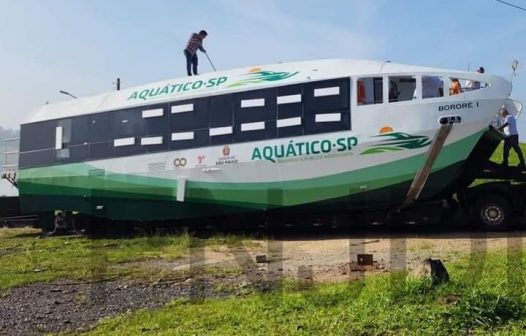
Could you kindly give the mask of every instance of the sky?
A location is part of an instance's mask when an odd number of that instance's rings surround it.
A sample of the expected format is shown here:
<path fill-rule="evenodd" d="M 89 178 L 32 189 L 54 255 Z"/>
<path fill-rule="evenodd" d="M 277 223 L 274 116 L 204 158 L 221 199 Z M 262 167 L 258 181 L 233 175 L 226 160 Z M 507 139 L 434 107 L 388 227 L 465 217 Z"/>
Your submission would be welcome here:
<path fill-rule="evenodd" d="M 77 96 L 88 96 L 112 90 L 117 77 L 121 78 L 123 88 L 185 75 L 185 61 L 182 51 L 190 34 L 205 28 L 209 33 L 205 46 L 217 69 L 224 70 L 229 68 L 298 60 L 332 58 L 365 58 L 459 70 L 474 69 L 483 65 L 488 72 L 512 79 L 511 63 L 516 58 L 522 65 L 514 79 L 514 97 L 526 103 L 526 12 L 502 4 L 494 0 L 285 0 L 203 0 L 192 2 L 185 0 L 0 0 L 0 126 L 17 128 L 32 109 L 45 103 L 71 99 L 58 91 L 63 89 Z M 200 72 L 213 71 L 204 57 L 200 58 Z M 526 0 L 508 0 L 525 8 Z M 526 135 L 526 120 L 521 120 L 522 129 Z"/>

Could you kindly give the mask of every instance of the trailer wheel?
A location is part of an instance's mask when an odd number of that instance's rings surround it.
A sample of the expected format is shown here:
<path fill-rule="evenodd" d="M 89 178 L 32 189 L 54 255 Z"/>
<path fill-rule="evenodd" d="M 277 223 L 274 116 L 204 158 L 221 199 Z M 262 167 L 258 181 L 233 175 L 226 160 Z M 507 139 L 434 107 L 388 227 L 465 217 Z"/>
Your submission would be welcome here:
<path fill-rule="evenodd" d="M 474 214 L 476 222 L 484 228 L 491 230 L 501 231 L 506 229 L 510 221 L 511 213 L 511 207 L 508 200 L 500 195 L 490 194 L 482 197 L 476 202 L 473 214 Z"/>

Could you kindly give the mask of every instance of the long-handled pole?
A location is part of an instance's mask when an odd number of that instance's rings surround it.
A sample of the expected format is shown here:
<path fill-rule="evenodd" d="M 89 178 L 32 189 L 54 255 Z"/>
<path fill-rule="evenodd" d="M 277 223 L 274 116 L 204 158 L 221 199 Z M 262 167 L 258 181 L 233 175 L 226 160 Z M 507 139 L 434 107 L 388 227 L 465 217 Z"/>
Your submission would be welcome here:
<path fill-rule="evenodd" d="M 212 67 L 214 71 L 215 73 L 216 71 L 216 69 L 210 58 L 206 52 L 205 53 L 205 54 Z"/>

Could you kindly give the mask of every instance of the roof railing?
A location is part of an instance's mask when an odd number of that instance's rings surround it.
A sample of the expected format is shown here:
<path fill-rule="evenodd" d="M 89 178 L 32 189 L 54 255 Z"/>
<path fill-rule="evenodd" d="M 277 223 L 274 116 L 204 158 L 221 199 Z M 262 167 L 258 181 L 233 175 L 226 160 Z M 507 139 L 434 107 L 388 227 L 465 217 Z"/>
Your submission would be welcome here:
<path fill-rule="evenodd" d="M 4 163 L 2 166 L 3 171 L 1 175 L 2 179 L 6 180 L 14 186 L 17 187 L 17 177 L 19 154 L 19 150 L 12 150 L 13 147 L 19 148 L 19 145 L 20 138 L 11 138 L 7 139 L 4 139 Z M 18 144 L 12 144 L 17 142 Z"/>

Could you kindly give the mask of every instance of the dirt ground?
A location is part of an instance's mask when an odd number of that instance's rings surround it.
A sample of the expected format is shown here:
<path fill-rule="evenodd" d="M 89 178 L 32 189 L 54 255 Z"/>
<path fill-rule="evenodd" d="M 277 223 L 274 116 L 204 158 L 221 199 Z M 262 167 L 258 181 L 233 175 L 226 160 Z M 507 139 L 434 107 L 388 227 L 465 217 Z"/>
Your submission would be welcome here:
<path fill-rule="evenodd" d="M 166 267 L 176 270 L 195 270 L 204 266 L 222 268 L 239 268 L 249 275 L 252 270 L 262 271 L 270 277 L 281 276 L 285 278 L 294 278 L 301 281 L 305 279 L 317 282 L 339 282 L 362 277 L 364 273 L 379 272 L 388 272 L 392 270 L 413 270 L 426 258 L 440 259 L 446 264 L 479 252 L 522 247 L 526 242 L 526 230 L 499 233 L 477 232 L 447 232 L 397 233 L 391 234 L 387 233 L 367 234 L 362 233 L 309 235 L 298 237 L 256 241 L 258 246 L 250 249 L 228 248 L 193 251 L 191 256 L 173 263 L 159 263 L 154 267 Z M 358 254 L 369 254 L 373 256 L 374 264 L 370 267 L 357 266 Z M 256 256 L 266 256 L 266 262 L 256 263 Z"/>
<path fill-rule="evenodd" d="M 248 248 L 234 248 L 220 247 L 190 250 L 189 256 L 173 262 L 154 260 L 139 263 L 159 273 L 165 271 L 183 276 L 167 279 L 159 279 L 152 283 L 115 280 L 97 283 L 74 283 L 66 281 L 59 281 L 49 284 L 37 284 L 13 289 L 5 296 L 0 298 L 0 334 L 11 335 L 35 335 L 65 331 L 78 332 L 88 329 L 103 318 L 137 310 L 158 308 L 177 298 L 191 298 L 241 296 L 270 290 L 284 278 L 293 278 L 304 283 L 349 281 L 371 274 L 414 268 L 425 258 L 439 258 L 447 265 L 474 252 L 523 247 L 526 237 L 526 231 L 517 231 L 502 233 L 466 232 L 372 233 L 315 231 L 307 234 L 292 234 L 268 240 L 258 240 Z M 357 266 L 357 254 L 373 254 L 373 266 Z"/>

